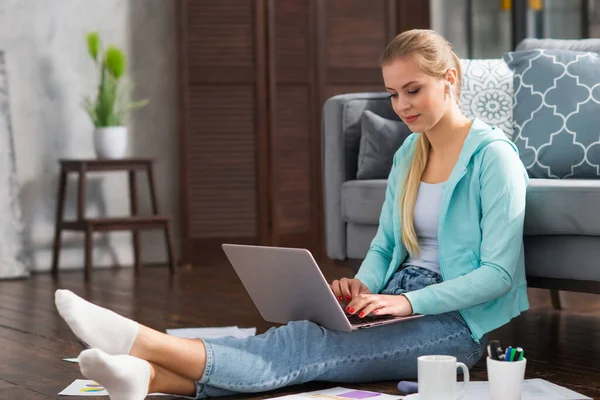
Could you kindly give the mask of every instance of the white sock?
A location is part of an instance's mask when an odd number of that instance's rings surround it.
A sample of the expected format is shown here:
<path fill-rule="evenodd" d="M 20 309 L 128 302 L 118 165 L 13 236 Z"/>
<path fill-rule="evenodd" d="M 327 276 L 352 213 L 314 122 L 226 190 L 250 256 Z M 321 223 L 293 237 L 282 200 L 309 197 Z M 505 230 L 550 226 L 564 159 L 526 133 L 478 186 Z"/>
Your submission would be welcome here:
<path fill-rule="evenodd" d="M 61 316 L 67 323 L 75 335 L 90 348 L 98 348 L 109 354 L 129 354 L 137 336 L 140 324 L 132 320 L 128 319 L 109 310 L 95 305 L 79 297 L 68 290 L 57 290 L 55 294 L 55 304 Z"/>
<path fill-rule="evenodd" d="M 83 351 L 79 356 L 79 362 L 81 373 L 87 378 L 96 381 L 106 389 L 109 394 L 111 400 L 143 400 L 148 395 L 150 376 L 150 365 L 147 361 L 128 355 L 110 355 L 99 349 L 89 349 Z"/>

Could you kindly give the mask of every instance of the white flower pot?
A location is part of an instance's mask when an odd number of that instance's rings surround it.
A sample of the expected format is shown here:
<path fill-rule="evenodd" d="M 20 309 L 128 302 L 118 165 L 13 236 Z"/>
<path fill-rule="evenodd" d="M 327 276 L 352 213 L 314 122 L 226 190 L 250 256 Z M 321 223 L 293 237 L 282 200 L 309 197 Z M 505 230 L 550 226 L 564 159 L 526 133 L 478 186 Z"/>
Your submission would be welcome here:
<path fill-rule="evenodd" d="M 126 126 L 117 126 L 113 127 L 109 127 L 95 128 L 94 135 L 94 144 L 97 157 L 101 159 L 121 159 L 126 157 L 128 148 L 128 131 Z"/>

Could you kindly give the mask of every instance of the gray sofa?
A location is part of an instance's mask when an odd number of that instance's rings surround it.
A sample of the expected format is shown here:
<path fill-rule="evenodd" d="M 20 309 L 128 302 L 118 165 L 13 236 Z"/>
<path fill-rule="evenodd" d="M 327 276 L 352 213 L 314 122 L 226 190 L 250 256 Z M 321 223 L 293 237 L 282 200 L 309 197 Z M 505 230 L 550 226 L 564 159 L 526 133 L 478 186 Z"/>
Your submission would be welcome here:
<path fill-rule="evenodd" d="M 524 233 L 526 268 L 529 286 L 536 287 L 595 293 L 600 293 L 600 180 L 556 179 L 531 179 L 527 192 L 527 203 Z M 362 113 L 369 110 L 387 119 L 397 119 L 386 93 L 354 93 L 335 96 L 326 101 L 323 112 L 323 161 L 326 231 L 326 248 L 328 257 L 335 260 L 363 259 L 377 230 L 379 216 L 385 195 L 386 180 L 356 180 Z M 566 41 L 543 41 L 528 39 L 519 45 L 518 49 L 550 47 L 570 48 L 579 50 L 600 51 L 600 40 Z"/>

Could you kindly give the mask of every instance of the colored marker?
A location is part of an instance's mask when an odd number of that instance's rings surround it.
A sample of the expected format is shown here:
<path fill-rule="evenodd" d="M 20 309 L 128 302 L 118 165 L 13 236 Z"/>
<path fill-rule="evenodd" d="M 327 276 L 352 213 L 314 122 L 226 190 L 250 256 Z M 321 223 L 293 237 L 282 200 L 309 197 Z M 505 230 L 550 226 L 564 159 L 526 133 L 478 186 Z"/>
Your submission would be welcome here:
<path fill-rule="evenodd" d="M 508 347 L 507 348 L 505 354 L 505 361 L 509 362 L 510 360 L 511 362 L 510 358 L 512 347 L 510 346 Z"/>
<path fill-rule="evenodd" d="M 523 349 L 519 347 L 516 348 L 515 358 L 514 356 L 514 361 L 519 361 L 522 355 Z"/>
<path fill-rule="evenodd" d="M 489 342 L 488 347 L 488 354 L 492 360 L 500 360 L 501 351 L 500 342 L 496 340 L 493 340 Z"/>

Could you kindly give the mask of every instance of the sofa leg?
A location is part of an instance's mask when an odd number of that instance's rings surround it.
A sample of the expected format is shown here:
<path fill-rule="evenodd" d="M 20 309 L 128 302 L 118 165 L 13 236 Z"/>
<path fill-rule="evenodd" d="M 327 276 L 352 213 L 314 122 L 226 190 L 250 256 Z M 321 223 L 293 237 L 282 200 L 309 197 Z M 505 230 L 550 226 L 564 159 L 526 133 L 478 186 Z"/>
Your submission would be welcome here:
<path fill-rule="evenodd" d="M 558 310 L 562 310 L 562 308 L 560 296 L 560 291 L 558 290 L 550 290 L 551 298 L 552 305 L 554 309 Z"/>

